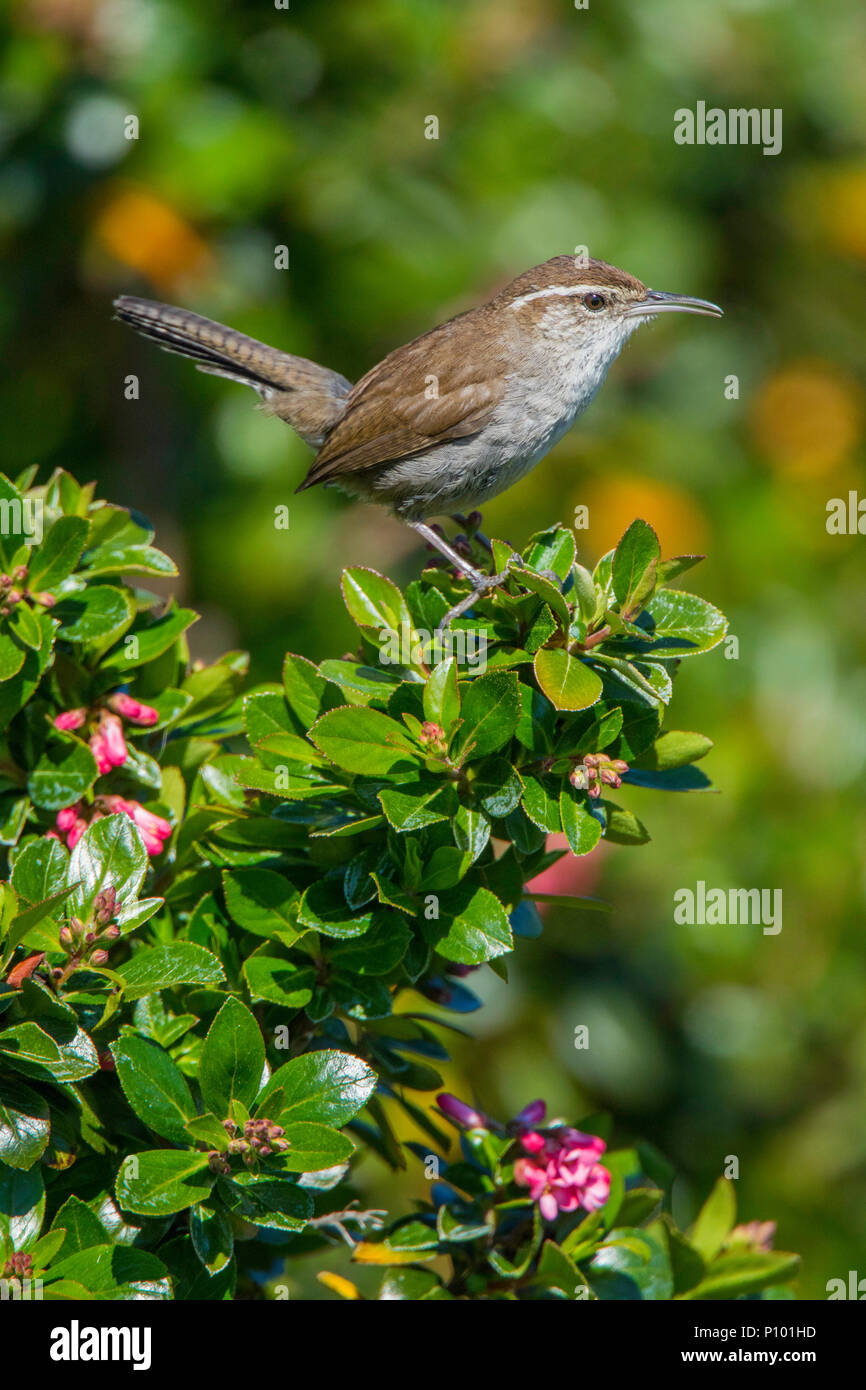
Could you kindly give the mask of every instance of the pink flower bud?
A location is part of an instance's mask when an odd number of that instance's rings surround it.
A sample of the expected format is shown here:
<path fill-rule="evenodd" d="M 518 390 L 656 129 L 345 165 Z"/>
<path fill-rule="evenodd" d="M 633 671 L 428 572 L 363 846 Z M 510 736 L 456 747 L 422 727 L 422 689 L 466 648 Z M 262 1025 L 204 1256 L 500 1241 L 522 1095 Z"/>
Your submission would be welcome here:
<path fill-rule="evenodd" d="M 116 714 L 103 714 L 100 721 L 99 731 L 103 738 L 106 754 L 112 767 L 124 765 L 128 755 L 121 720 Z"/>
<path fill-rule="evenodd" d="M 56 820 L 56 825 L 58 830 L 64 833 L 68 832 L 72 827 L 78 817 L 80 807 L 80 803 L 73 806 L 62 809 L 57 813 Z"/>
<path fill-rule="evenodd" d="M 477 1128 L 486 1129 L 489 1123 L 487 1117 L 472 1108 L 449 1093 L 443 1093 L 436 1098 L 436 1103 L 442 1113 L 464 1128 Z"/>
<path fill-rule="evenodd" d="M 106 964 L 109 958 L 107 950 L 102 949 L 98 949 L 93 951 L 90 957 L 90 963 L 96 966 L 101 966 Z"/>
<path fill-rule="evenodd" d="M 74 708 L 60 713 L 54 719 L 54 724 L 57 729 L 65 731 L 71 731 L 80 727 L 84 724 L 87 712 L 85 708 Z"/>
<path fill-rule="evenodd" d="M 113 764 L 109 755 L 105 740 L 101 733 L 94 733 L 89 740 L 89 745 L 96 762 L 99 774 L 102 775 L 112 770 Z"/>
<path fill-rule="evenodd" d="M 67 836 L 67 847 L 72 850 L 85 832 L 87 828 L 87 822 L 79 817 L 74 823 Z"/>
<path fill-rule="evenodd" d="M 110 708 L 117 714 L 133 723 L 144 726 L 150 726 L 158 723 L 159 715 L 156 709 L 143 703 L 125 693 L 119 692 L 109 697 L 107 702 Z"/>
<path fill-rule="evenodd" d="M 514 1123 L 516 1124 L 533 1126 L 543 1121 L 546 1113 L 546 1101 L 539 1099 L 530 1103 L 522 1109 L 515 1118 Z"/>

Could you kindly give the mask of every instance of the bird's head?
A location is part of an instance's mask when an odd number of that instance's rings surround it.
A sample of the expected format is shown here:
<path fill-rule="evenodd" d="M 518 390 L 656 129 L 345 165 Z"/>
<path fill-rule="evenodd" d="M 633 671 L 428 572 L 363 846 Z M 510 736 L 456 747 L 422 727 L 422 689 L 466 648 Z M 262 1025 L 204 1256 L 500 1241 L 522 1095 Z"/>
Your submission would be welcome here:
<path fill-rule="evenodd" d="M 628 273 L 602 261 L 561 254 L 525 272 L 500 291 L 492 303 L 517 316 L 518 329 L 547 343 L 558 342 L 564 349 L 581 349 L 601 358 L 612 360 L 638 325 L 664 313 L 679 312 L 721 317 L 723 311 L 716 305 L 700 299 L 653 290 Z"/>

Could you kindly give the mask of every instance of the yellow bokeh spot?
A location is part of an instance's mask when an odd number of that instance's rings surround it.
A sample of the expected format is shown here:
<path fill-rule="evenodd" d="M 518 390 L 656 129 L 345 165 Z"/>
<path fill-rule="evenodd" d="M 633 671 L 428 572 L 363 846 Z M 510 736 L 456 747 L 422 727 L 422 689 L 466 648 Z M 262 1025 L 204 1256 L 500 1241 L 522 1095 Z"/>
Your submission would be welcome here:
<path fill-rule="evenodd" d="M 843 253 L 866 261 L 866 167 L 834 172 L 826 181 L 820 199 L 821 217 L 828 244 Z"/>
<path fill-rule="evenodd" d="M 170 206 L 146 190 L 126 189 L 116 193 L 102 208 L 96 220 L 96 234 L 103 247 L 117 260 L 139 272 L 161 288 L 171 288 L 180 278 L 206 270 L 211 258 L 207 245 L 189 224 Z"/>
<path fill-rule="evenodd" d="M 317 1274 L 318 1281 L 330 1290 L 345 1299 L 355 1301 L 360 1300 L 362 1296 L 356 1285 L 342 1276 L 328 1271 L 322 1271 Z"/>
<path fill-rule="evenodd" d="M 824 362 L 801 362 L 788 367 L 769 379 L 758 394 L 752 417 L 753 432 L 758 447 L 774 467 L 788 475 L 804 478 L 821 476 L 835 469 L 858 442 L 862 432 L 862 412 L 857 385 Z"/>
<path fill-rule="evenodd" d="M 707 537 L 707 522 L 696 502 L 675 485 L 639 476 L 619 474 L 611 478 L 601 478 L 583 489 L 575 505 L 587 504 L 589 528 L 576 531 L 578 557 L 582 563 L 597 559 L 616 544 L 632 521 L 638 517 L 648 522 L 657 531 L 664 556 L 704 551 Z"/>

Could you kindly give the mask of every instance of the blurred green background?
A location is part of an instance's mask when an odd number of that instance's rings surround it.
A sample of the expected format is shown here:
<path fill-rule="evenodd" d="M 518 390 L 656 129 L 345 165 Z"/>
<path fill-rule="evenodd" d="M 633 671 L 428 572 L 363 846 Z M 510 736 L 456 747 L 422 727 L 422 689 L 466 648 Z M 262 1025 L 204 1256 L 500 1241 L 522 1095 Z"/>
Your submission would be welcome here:
<path fill-rule="evenodd" d="M 866 827 L 861 790 L 866 756 L 863 537 L 827 535 L 825 505 L 862 483 L 866 208 L 866 106 L 861 98 L 866 15 L 857 0 L 613 1 L 578 11 L 569 0 L 291 0 L 290 7 L 197 0 L 11 0 L 0 72 L 0 242 L 2 246 L 0 468 L 61 465 L 150 516 L 183 570 L 176 591 L 204 614 L 192 637 L 196 655 L 249 646 L 257 678 L 274 679 L 286 647 L 319 659 L 351 644 L 336 582 L 343 563 L 372 563 L 405 583 L 425 559 L 412 534 L 384 515 L 320 490 L 292 497 L 312 455 L 285 427 L 255 411 L 252 393 L 199 374 L 111 322 L 111 296 L 125 290 L 181 303 L 356 377 L 396 345 L 471 304 L 527 266 L 582 245 L 656 287 L 720 301 L 723 322 L 669 317 L 635 337 L 589 413 L 530 477 L 487 508 L 485 529 L 520 544 L 532 530 L 590 508 L 578 553 L 593 562 L 638 514 L 657 526 L 666 552 L 705 550 L 709 560 L 686 582 L 729 612 L 740 653 L 684 664 L 669 726 L 705 730 L 717 743 L 705 765 L 720 793 L 669 797 L 632 788 L 624 799 L 648 824 L 654 844 L 582 862 L 569 877 L 613 902 L 609 920 L 552 913 L 542 939 L 521 944 L 507 989 L 486 969 L 472 978 L 488 1004 L 468 1022 L 481 1044 L 461 1046 L 447 1086 L 505 1116 L 540 1093 L 569 1118 L 608 1107 L 624 1140 L 641 1133 L 665 1151 L 683 1173 L 676 1195 L 684 1219 L 732 1154 L 740 1159 L 740 1219 L 778 1218 L 778 1245 L 805 1254 L 800 1294 L 823 1298 L 827 1279 L 866 1272 L 866 963 L 862 942 Z M 697 103 L 783 109 L 783 150 L 674 144 L 674 110 Z M 673 892 L 696 884 L 783 889 L 784 928 L 674 926 Z M 424 1187 L 419 1166 L 396 1182 L 371 1158 L 359 1170 L 369 1198 L 399 1209 Z M 293 1292 L 328 1297 L 296 1269 Z M 590 1050 L 573 1049 L 574 1027 L 590 1024 Z M 140 400 L 124 399 L 124 377 L 140 377 Z M 273 526 L 279 504 L 291 505 L 290 531 Z M 276 246 L 288 247 L 289 269 L 275 270 Z"/>

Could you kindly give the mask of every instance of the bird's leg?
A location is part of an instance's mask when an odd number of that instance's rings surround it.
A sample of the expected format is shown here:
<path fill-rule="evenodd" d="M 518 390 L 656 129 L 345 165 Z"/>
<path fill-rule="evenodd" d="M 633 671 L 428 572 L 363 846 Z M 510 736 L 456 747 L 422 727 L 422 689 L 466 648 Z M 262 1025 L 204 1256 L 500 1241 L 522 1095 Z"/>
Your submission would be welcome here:
<path fill-rule="evenodd" d="M 438 631 L 447 628 L 453 620 L 465 613 L 476 601 L 492 588 L 498 587 L 509 578 L 509 569 L 497 574 L 484 575 L 470 564 L 442 537 L 432 528 L 423 521 L 410 521 L 407 523 L 421 535 L 468 578 L 473 586 L 472 592 L 447 612 L 439 625 Z"/>

